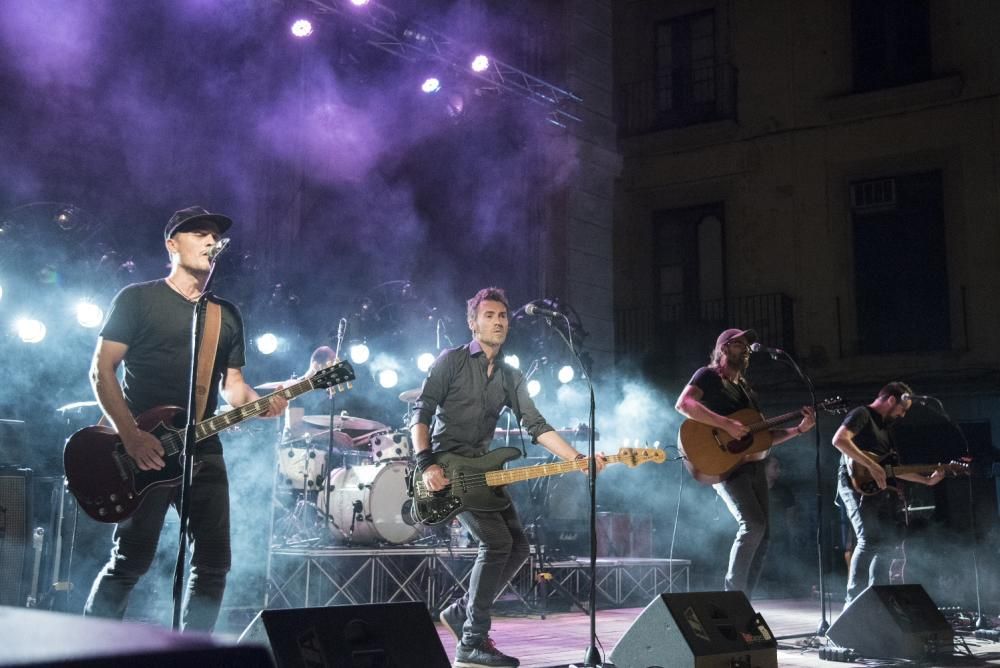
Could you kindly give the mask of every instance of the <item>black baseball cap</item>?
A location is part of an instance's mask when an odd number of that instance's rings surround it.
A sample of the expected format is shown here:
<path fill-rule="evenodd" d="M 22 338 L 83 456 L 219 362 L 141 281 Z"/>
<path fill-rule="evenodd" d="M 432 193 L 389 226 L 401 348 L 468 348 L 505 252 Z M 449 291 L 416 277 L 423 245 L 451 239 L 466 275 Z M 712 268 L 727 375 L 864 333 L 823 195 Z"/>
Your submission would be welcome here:
<path fill-rule="evenodd" d="M 193 226 L 196 222 L 209 221 L 216 225 L 221 235 L 231 227 L 233 221 L 229 217 L 219 214 L 214 214 L 199 206 L 189 206 L 174 213 L 169 220 L 164 229 L 164 240 L 170 239 L 176 232 L 184 231 L 184 228 Z"/>

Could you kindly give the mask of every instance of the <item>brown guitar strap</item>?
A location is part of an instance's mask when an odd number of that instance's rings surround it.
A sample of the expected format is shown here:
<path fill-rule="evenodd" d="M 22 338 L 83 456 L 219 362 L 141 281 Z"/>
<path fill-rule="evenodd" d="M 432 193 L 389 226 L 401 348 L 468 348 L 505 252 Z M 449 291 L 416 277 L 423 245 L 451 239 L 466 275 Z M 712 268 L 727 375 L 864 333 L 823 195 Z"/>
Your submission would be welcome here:
<path fill-rule="evenodd" d="M 196 376 L 196 417 L 198 422 L 204 419 L 204 414 L 207 404 L 211 383 L 213 382 L 212 373 L 214 367 L 221 328 L 221 308 L 219 304 L 210 300 L 206 300 L 206 309 L 204 325 L 198 356 L 198 366 Z"/>

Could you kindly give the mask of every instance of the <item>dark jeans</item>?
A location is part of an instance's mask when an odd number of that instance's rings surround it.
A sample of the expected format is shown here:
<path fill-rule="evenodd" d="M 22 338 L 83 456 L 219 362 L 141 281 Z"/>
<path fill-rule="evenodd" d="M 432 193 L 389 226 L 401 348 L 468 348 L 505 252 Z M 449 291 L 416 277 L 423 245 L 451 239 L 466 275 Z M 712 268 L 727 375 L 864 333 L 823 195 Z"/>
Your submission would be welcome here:
<path fill-rule="evenodd" d="M 530 547 L 514 508 L 512 504 L 506 510 L 499 512 L 482 512 L 468 511 L 461 513 L 458 517 L 463 526 L 479 541 L 479 551 L 471 572 L 468 590 L 457 603 L 466 613 L 462 642 L 469 646 L 475 646 L 487 637 L 491 627 L 491 606 L 505 584 L 513 577 L 529 555 Z"/>
<path fill-rule="evenodd" d="M 210 631 L 214 628 L 224 594 L 226 577 L 231 565 L 228 479 L 223 454 L 199 456 L 200 466 L 190 490 L 191 497 L 189 527 L 191 571 L 182 616 L 183 629 Z M 167 510 L 173 504 L 176 508 L 179 488 L 158 488 L 150 491 L 132 516 L 116 526 L 110 560 L 96 576 L 83 614 L 121 619 L 125 613 L 130 595 L 137 582 L 148 570 L 154 557 Z"/>
<path fill-rule="evenodd" d="M 728 479 L 714 485 L 716 492 L 725 502 L 730 512 L 738 523 L 738 529 L 731 549 L 729 563 L 724 585 L 727 591 L 739 590 L 744 592 L 749 599 L 760 577 L 769 540 L 769 500 L 765 469 L 765 461 L 749 462 L 741 466 Z"/>
<path fill-rule="evenodd" d="M 889 558 L 897 537 L 895 522 L 892 515 L 893 507 L 892 492 L 884 492 L 871 496 L 861 496 L 854 491 L 844 473 L 838 477 L 838 492 L 856 536 L 855 547 L 851 558 L 845 603 L 849 604 L 871 584 L 889 584 Z"/>

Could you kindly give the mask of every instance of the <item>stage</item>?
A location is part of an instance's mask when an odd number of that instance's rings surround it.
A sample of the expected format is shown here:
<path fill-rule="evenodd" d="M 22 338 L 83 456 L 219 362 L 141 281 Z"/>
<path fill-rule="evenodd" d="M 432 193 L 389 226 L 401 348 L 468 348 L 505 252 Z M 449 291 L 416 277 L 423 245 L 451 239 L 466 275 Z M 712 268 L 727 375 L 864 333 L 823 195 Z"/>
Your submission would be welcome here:
<path fill-rule="evenodd" d="M 553 613 L 541 621 L 538 616 L 495 616 L 492 636 L 501 650 L 520 659 L 522 668 L 538 668 L 564 666 L 581 660 L 588 642 L 589 626 L 588 617 L 579 611 Z M 753 600 L 753 606 L 764 618 L 777 637 L 809 633 L 815 630 L 819 620 L 818 601 L 804 599 Z M 642 610 L 637 608 L 597 610 L 597 633 L 606 653 L 610 653 L 618 641 Z M 820 659 L 817 645 L 810 647 L 804 639 L 779 641 L 778 662 L 780 666 L 808 668 L 835 665 L 829 661 Z M 1000 644 L 972 638 L 965 638 L 973 656 L 919 665 L 931 668 L 938 666 L 1000 666 Z M 438 622 L 436 628 L 450 659 L 454 659 L 455 641 L 446 628 Z M 917 665 L 910 661 L 878 663 L 883 666 L 900 665 Z M 872 662 L 835 664 L 849 666 L 871 666 Z"/>

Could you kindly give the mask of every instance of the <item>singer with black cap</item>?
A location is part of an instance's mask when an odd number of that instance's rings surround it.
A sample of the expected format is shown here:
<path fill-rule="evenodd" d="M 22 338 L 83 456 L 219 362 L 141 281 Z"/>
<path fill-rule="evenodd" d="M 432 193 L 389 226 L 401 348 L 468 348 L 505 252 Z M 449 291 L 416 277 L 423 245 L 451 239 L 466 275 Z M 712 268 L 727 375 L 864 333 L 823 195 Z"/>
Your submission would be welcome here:
<path fill-rule="evenodd" d="M 838 474 L 838 493 L 856 534 L 856 544 L 851 556 L 845 604 L 849 605 L 864 589 L 873 584 L 889 584 L 889 560 L 885 552 L 893 544 L 896 531 L 893 495 L 883 493 L 864 497 L 855 491 L 851 483 L 848 465 L 850 460 L 868 470 L 881 491 L 889 487 L 883 463 L 896 464 L 896 452 L 890 429 L 893 424 L 907 414 L 916 396 L 907 384 L 895 380 L 882 387 L 874 400 L 866 406 L 859 406 L 849 413 L 833 437 L 833 444 L 842 454 Z M 929 476 L 913 473 L 899 474 L 895 477 L 933 487 L 944 479 L 945 473 L 939 469 Z"/>
<path fill-rule="evenodd" d="M 163 469 L 164 447 L 155 436 L 139 429 L 133 417 L 157 406 L 186 406 L 189 397 L 192 309 L 204 291 L 215 257 L 226 242 L 221 236 L 232 226 L 232 219 L 193 205 L 175 212 L 164 228 L 164 243 L 170 259 L 170 273 L 163 279 L 126 286 L 114 298 L 93 354 L 89 379 L 104 414 L 119 435 L 126 452 L 141 470 Z M 211 631 L 217 619 L 231 562 L 229 522 L 230 518 L 227 472 L 218 435 L 198 441 L 194 455 L 196 466 L 191 489 L 189 531 L 193 546 L 187 596 L 182 616 L 183 628 Z M 123 618 L 131 591 L 152 563 L 168 506 L 177 504 L 176 487 L 159 487 L 149 491 L 135 512 L 116 526 L 110 559 L 97 575 L 84 610 L 87 615 Z M 245 362 L 244 326 L 236 305 L 210 295 L 208 299 L 221 306 L 221 326 L 204 415 L 216 412 L 219 390 L 230 405 L 240 406 L 260 398 L 241 373 Z M 275 395 L 263 417 L 280 416 L 288 401 Z M 116 370 L 124 363 L 124 380 L 119 384 Z"/>
<path fill-rule="evenodd" d="M 728 416 L 742 409 L 752 408 L 759 411 L 756 394 L 747 382 L 745 374 L 749 365 L 751 346 L 758 339 L 755 331 L 732 328 L 724 331 L 719 335 L 707 366 L 698 369 L 683 390 L 675 405 L 676 410 L 687 418 L 723 430 L 736 440 L 750 433 L 746 425 Z M 713 486 L 738 523 L 738 529 L 731 549 L 728 568 L 724 582 L 725 589 L 743 591 L 749 598 L 760 576 L 767 548 L 769 532 L 768 522 L 769 502 L 765 460 L 744 463 L 726 478 Z M 772 444 L 776 445 L 809 431 L 815 424 L 815 416 L 811 407 L 802 407 L 802 420 L 796 427 L 771 429 Z"/>

